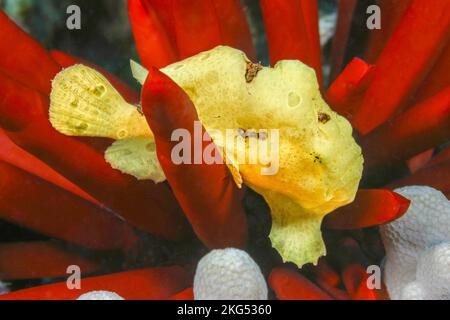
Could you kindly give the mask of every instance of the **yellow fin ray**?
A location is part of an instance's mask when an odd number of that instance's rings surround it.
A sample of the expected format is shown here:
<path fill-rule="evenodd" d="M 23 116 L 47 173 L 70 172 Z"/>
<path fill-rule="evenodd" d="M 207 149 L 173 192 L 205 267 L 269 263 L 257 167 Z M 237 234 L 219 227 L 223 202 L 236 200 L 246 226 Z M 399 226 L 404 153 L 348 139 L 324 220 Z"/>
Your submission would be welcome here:
<path fill-rule="evenodd" d="M 129 174 L 135 177 L 139 180 L 151 180 L 157 183 L 167 180 L 157 158 L 156 149 L 156 145 L 153 139 L 148 137 L 134 137 L 131 138 L 119 140 L 113 143 L 105 152 L 105 159 L 112 167 L 124 173 Z"/>
<path fill-rule="evenodd" d="M 263 195 L 271 209 L 272 219 L 272 227 L 269 237 L 273 246 L 280 254 L 284 262 L 292 262 L 300 267 L 307 263 L 312 263 L 316 265 L 319 258 L 327 253 L 326 252 L 320 228 L 323 216 L 308 212 L 292 199 L 281 194 L 272 192 L 262 191 L 261 194 Z"/>
<path fill-rule="evenodd" d="M 59 73 L 52 81 L 52 90 L 50 98 L 49 118 L 54 128 L 64 134 L 74 136 L 82 136 L 105 137 L 115 139 L 122 139 L 135 136 L 153 136 L 145 119 L 137 107 L 127 103 L 105 77 L 92 68 L 79 64 L 65 69 Z"/>

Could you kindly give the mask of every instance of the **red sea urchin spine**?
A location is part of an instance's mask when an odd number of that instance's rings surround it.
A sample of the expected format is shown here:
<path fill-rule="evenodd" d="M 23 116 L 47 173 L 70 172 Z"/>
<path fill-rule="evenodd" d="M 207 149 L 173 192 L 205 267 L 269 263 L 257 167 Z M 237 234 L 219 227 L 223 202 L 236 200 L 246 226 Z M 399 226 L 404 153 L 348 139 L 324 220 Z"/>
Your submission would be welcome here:
<path fill-rule="evenodd" d="M 425 1 L 419 0 L 412 0 L 402 19 L 377 61 L 374 79 L 366 93 L 361 106 L 353 118 L 352 124 L 361 134 L 367 134 L 393 116 L 404 106 L 415 92 L 446 45 L 450 34 L 450 1 L 434 0 Z"/>
<path fill-rule="evenodd" d="M 194 300 L 194 294 L 193 289 L 194 288 L 190 287 L 168 298 L 168 300 Z"/>
<path fill-rule="evenodd" d="M 8 294 L 0 295 L 0 300 L 73 300 L 77 298 L 82 294 L 92 291 L 103 290 L 114 292 L 125 299 L 132 300 L 155 300 L 166 299 L 186 288 L 192 285 L 189 272 L 180 266 L 143 269 L 124 272 L 101 276 L 82 278 L 81 283 L 81 289 L 69 289 L 65 281 L 53 284 L 35 287 L 14 292 Z"/>
<path fill-rule="evenodd" d="M 389 186 L 390 188 L 394 188 L 411 185 L 427 185 L 441 191 L 445 194 L 447 193 L 447 197 L 450 198 L 448 193 L 450 192 L 450 147 L 447 147 L 436 155 L 419 170 L 408 176 L 393 182 Z"/>
<path fill-rule="evenodd" d="M 89 274 L 100 270 L 100 264 L 92 260 L 66 250 L 60 247 L 53 242 L 47 241 L 35 241 L 37 242 L 0 243 L 0 279 L 5 280 L 38 279 L 39 278 L 54 278 L 67 276 L 67 267 L 71 265 L 75 265 L 79 266 L 83 274 Z"/>
<path fill-rule="evenodd" d="M 311 271 L 314 276 L 315 280 L 320 280 L 320 281 L 328 284 L 333 287 L 338 286 L 341 281 L 339 274 L 326 262 L 325 257 L 321 257 L 323 258 L 320 258 L 316 266 L 308 265 L 312 269 L 307 271 Z"/>
<path fill-rule="evenodd" d="M 343 290 L 336 287 L 332 286 L 327 283 L 320 280 L 315 280 L 315 283 L 323 290 L 336 300 L 350 300 L 350 296 Z"/>
<path fill-rule="evenodd" d="M 191 141 L 190 145 L 191 150 L 195 150 L 195 143 L 194 122 L 198 120 L 196 109 L 186 93 L 174 82 L 155 68 L 152 68 L 142 91 L 142 107 L 145 115 L 155 137 L 159 161 L 176 197 L 199 238 L 210 248 L 241 247 L 245 246 L 247 231 L 246 216 L 241 203 L 241 193 L 235 184 L 225 164 L 207 164 L 203 162 L 199 164 L 174 164 L 170 154 L 177 142 L 171 140 L 171 135 L 175 129 L 185 129 L 190 133 Z M 202 155 L 205 146 L 202 146 Z M 202 138 L 204 131 L 202 127 Z"/>
<path fill-rule="evenodd" d="M 173 12 L 173 4 L 174 0 L 141 0 L 143 5 L 149 8 L 149 10 L 156 12 L 159 20 L 163 27 L 164 31 L 168 38 L 173 48 L 178 60 L 178 54 L 175 29 L 175 24 Z"/>
<path fill-rule="evenodd" d="M 395 181 L 388 186 L 391 188 L 396 188 L 405 186 L 416 185 L 424 185 L 432 187 L 443 192 L 444 194 L 450 192 L 450 159 L 448 161 L 431 166 L 427 166 L 423 168 L 411 175 L 409 175 L 397 181 Z"/>
<path fill-rule="evenodd" d="M 332 81 L 337 77 L 343 67 L 346 50 L 353 19 L 354 13 L 356 9 L 357 1 L 355 0 L 347 0 L 343 1 L 338 1 L 338 18 L 335 32 L 333 38 L 332 42 L 331 63 L 331 75 L 330 77 Z"/>
<path fill-rule="evenodd" d="M 53 78 L 60 70 L 59 65 L 51 59 L 49 54 L 39 43 L 32 39 L 15 24 L 4 12 L 0 10 L 0 32 L 1 36 L 0 49 L 0 72 L 1 72 L 45 94 L 49 94 L 51 90 L 51 84 L 49 80 Z"/>
<path fill-rule="evenodd" d="M 244 51 L 251 59 L 255 59 L 256 56 L 252 41 L 251 35 L 245 14 L 239 0 L 197 0 L 193 1 L 153 0 L 142 0 L 143 5 L 151 11 L 156 13 L 158 18 L 164 29 L 179 60 L 213 48 L 218 45 L 227 45 Z"/>
<path fill-rule="evenodd" d="M 222 44 L 226 44 L 227 38 L 222 39 L 221 26 L 216 9 L 214 2 L 210 0 L 179 0 L 175 1 L 147 0 L 129 0 L 129 9 L 130 17 L 139 53 L 145 67 L 149 68 L 153 66 L 159 68 L 171 63 L 194 55 L 200 52 L 211 49 Z M 152 47 L 159 44 L 166 50 L 166 56 L 154 61 Z M 152 38 L 154 41 L 149 42 L 148 38 L 154 34 L 158 35 L 158 39 Z M 163 39 L 162 34 L 167 37 Z M 221 25 L 225 28 L 225 24 Z M 153 32 L 149 32 L 150 28 Z"/>
<path fill-rule="evenodd" d="M 364 300 L 386 300 L 387 298 L 386 288 L 381 284 L 381 288 L 377 289 L 377 286 L 369 286 L 369 279 L 370 274 L 367 269 L 368 263 L 367 257 L 363 254 L 359 245 L 353 238 L 344 238 L 340 242 L 333 253 L 334 259 L 340 270 L 343 283 L 351 299 Z"/>
<path fill-rule="evenodd" d="M 375 66 L 368 64 L 362 60 L 357 58 L 354 58 L 331 84 L 326 93 L 325 98 L 332 108 L 335 111 L 346 118 L 351 119 L 365 92 L 373 78 Z"/>
<path fill-rule="evenodd" d="M 365 156 L 366 167 L 370 169 L 382 165 L 387 165 L 405 160 L 421 152 L 446 142 L 450 139 L 450 87 L 431 98 L 411 108 L 390 122 L 383 125 L 373 132 L 362 139 L 362 144 Z"/>
<path fill-rule="evenodd" d="M 305 20 L 305 26 L 308 37 L 308 41 L 310 48 L 310 57 L 312 66 L 315 70 L 320 87 L 323 83 L 322 66 L 322 58 L 320 38 L 319 27 L 319 15 L 318 0 L 300 0 L 301 8 L 303 16 Z"/>
<path fill-rule="evenodd" d="M 179 58 L 184 59 L 206 50 L 211 49 L 223 43 L 221 37 L 221 33 L 220 26 L 213 2 L 209 0 L 178 0 L 173 2 L 173 15 Z"/>
<path fill-rule="evenodd" d="M 352 300 L 386 300 L 388 299 L 385 288 L 381 289 L 370 288 L 368 285 L 369 275 L 367 272 L 367 268 L 360 264 L 350 264 L 345 267 L 342 273 L 343 282 Z"/>
<path fill-rule="evenodd" d="M 50 236 L 68 241 L 86 247 L 99 250 L 122 249 L 128 247 L 137 240 L 132 229 L 109 212 L 73 194 L 9 164 L 0 161 L 0 217 L 4 219 Z"/>
<path fill-rule="evenodd" d="M 317 266 L 307 265 L 312 268 L 306 269 L 313 274 L 314 278 L 314 282 L 322 289 L 327 293 L 334 298 L 338 300 L 349 300 L 350 298 L 346 292 L 338 288 L 341 283 L 341 279 L 339 274 L 326 262 L 325 257 L 322 257 L 318 262 Z"/>
<path fill-rule="evenodd" d="M 357 229 L 380 225 L 390 222 L 402 216 L 408 209 L 410 201 L 392 191 L 384 189 L 380 189 L 366 190 L 362 189 L 357 192 L 354 202 L 344 207 L 338 209 L 325 217 L 324 223 L 325 227 L 332 229 Z"/>
<path fill-rule="evenodd" d="M 441 55 L 438 59 L 430 73 L 426 78 L 423 83 L 421 87 L 416 95 L 416 101 L 422 101 L 431 97 L 447 87 L 450 87 L 450 78 L 449 74 L 450 66 L 450 40 L 448 40 L 446 47 L 443 51 Z"/>
<path fill-rule="evenodd" d="M 378 4 L 381 12 L 381 29 L 370 30 L 369 39 L 366 49 L 365 59 L 371 63 L 375 62 L 400 21 L 410 4 L 412 0 L 378 0 Z"/>
<path fill-rule="evenodd" d="M 150 181 L 138 181 L 133 177 L 124 175 L 110 167 L 102 155 L 92 148 L 74 139 L 62 135 L 56 132 L 50 126 L 47 119 L 40 119 L 40 122 L 36 121 L 25 130 L 11 135 L 26 149 L 33 151 L 54 168 L 79 185 L 115 212 L 137 227 L 155 235 L 174 240 L 182 239 L 186 233 L 186 225 L 178 206 L 168 188 L 163 184 L 157 185 Z"/>
<path fill-rule="evenodd" d="M 52 128 L 47 116 L 48 99 L 36 92 L 0 74 L 0 92 L 6 92 L 0 96 L 0 124 L 11 139 L 20 146 L 45 162 L 70 180 L 78 185 L 115 212 L 119 214 L 132 224 L 155 235 L 171 239 L 181 239 L 186 233 L 186 222 L 170 190 L 163 184 L 157 185 L 149 181 L 138 181 L 133 177 L 124 175 L 113 169 L 106 162 L 102 153 L 78 139 L 62 135 Z"/>
<path fill-rule="evenodd" d="M 145 0 L 128 0 L 128 12 L 136 45 L 141 61 L 146 68 L 153 66 L 160 68 L 170 64 L 177 60 L 177 54 L 175 49 L 172 45 L 167 34 L 156 13 L 150 6 L 145 5 Z"/>
<path fill-rule="evenodd" d="M 447 162 L 450 162 L 450 146 L 447 146 L 445 149 L 440 152 L 429 161 L 426 165 L 426 167 L 430 167 L 433 166 Z"/>
<path fill-rule="evenodd" d="M 65 178 L 43 162 L 34 156 L 30 154 L 13 143 L 3 130 L 0 127 L 0 160 L 8 163 L 30 173 L 50 182 L 85 199 L 98 205 L 101 205 L 98 201 L 74 184 Z"/>
<path fill-rule="evenodd" d="M 281 60 L 290 59 L 297 59 L 314 68 L 319 81 L 321 78 L 321 67 L 316 64 L 320 57 L 315 56 L 317 53 L 316 43 L 310 43 L 310 40 L 318 41 L 313 31 L 312 25 L 313 17 L 305 19 L 304 15 L 310 13 L 311 7 L 305 4 L 300 3 L 299 1 L 287 0 L 261 0 L 261 6 L 268 39 L 270 60 L 272 65 Z M 307 12 L 303 10 L 308 8 Z"/>
<path fill-rule="evenodd" d="M 277 267 L 271 271 L 269 278 L 269 286 L 275 291 L 276 297 L 280 300 L 332 300 L 333 298 L 326 293 L 312 282 L 297 272 L 284 267 Z"/>
<path fill-rule="evenodd" d="M 261 7 L 269 45 L 269 50 L 270 60 L 272 65 L 281 60 L 288 59 L 298 59 L 306 63 L 310 63 L 308 37 L 304 20 L 301 16 L 300 2 L 287 0 L 261 0 Z"/>
<path fill-rule="evenodd" d="M 256 58 L 256 53 L 253 45 L 252 38 L 246 16 L 239 0 L 213 0 L 212 2 L 215 7 L 215 11 L 218 17 L 221 35 L 222 43 L 223 44 L 239 49 L 245 52 L 250 59 L 254 61 Z"/>
<path fill-rule="evenodd" d="M 410 172 L 413 173 L 419 170 L 427 164 L 433 156 L 434 150 L 433 148 L 432 148 L 418 154 L 407 160 L 407 165 Z"/>

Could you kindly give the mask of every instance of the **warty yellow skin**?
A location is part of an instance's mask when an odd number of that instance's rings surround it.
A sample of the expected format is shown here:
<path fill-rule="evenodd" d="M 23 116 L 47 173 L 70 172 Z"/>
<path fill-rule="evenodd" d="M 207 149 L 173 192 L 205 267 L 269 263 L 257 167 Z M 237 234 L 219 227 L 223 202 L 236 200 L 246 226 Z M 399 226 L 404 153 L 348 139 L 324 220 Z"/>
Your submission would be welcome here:
<path fill-rule="evenodd" d="M 316 263 L 319 257 L 325 254 L 325 247 L 321 236 L 320 225 L 324 216 L 335 209 L 353 201 L 362 173 L 363 159 L 360 148 L 352 137 L 352 128 L 348 121 L 331 110 L 321 97 L 314 70 L 302 63 L 292 60 L 281 61 L 272 68 L 252 64 L 241 51 L 225 46 L 220 46 L 169 66 L 161 70 L 178 84 L 189 96 L 195 105 L 201 122 L 211 136 L 215 144 L 220 147 L 236 182 L 242 182 L 262 195 L 270 206 L 272 215 L 272 228 L 270 236 L 273 245 L 280 253 L 284 260 L 296 263 L 299 267 L 307 263 Z M 70 100 L 63 101 L 64 92 L 72 92 L 72 100 L 81 93 L 90 97 L 96 82 L 73 89 L 66 79 L 83 78 L 78 70 L 68 68 L 54 79 L 50 113 L 50 120 L 56 129 L 66 134 L 79 135 L 106 136 L 121 140 L 119 149 L 127 152 L 117 151 L 117 145 L 107 152 L 107 160 L 113 167 L 142 179 L 164 180 L 164 176 L 158 173 L 156 154 L 150 152 L 143 156 L 142 145 L 152 150 L 153 138 L 148 126 L 137 108 L 117 98 L 113 87 L 104 83 L 106 79 L 99 81 L 106 88 L 108 99 L 84 107 L 85 116 L 78 113 L 72 116 L 69 106 Z M 237 159 L 238 152 L 248 153 L 252 142 L 259 145 L 276 141 L 278 148 L 277 171 L 272 175 L 264 175 L 262 170 L 271 165 L 266 163 L 240 163 Z M 133 75 L 142 85 L 147 77 L 147 70 L 132 62 Z M 233 130 L 235 138 L 243 141 L 234 148 L 230 148 L 223 139 Z M 257 137 L 242 137 L 242 132 L 268 130 L 264 140 Z M 95 73 L 92 79 L 103 76 L 83 65 L 84 74 Z M 73 130 L 74 117 L 84 132 Z M 276 140 L 270 130 L 277 130 L 278 136 Z M 104 128 L 98 128 L 98 124 L 104 122 Z M 126 133 L 121 138 L 116 132 Z M 141 161 L 130 161 L 140 156 Z M 140 137 L 137 144 L 134 137 Z"/>

